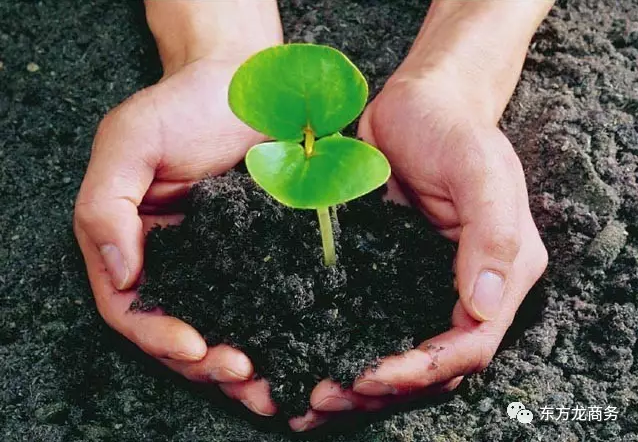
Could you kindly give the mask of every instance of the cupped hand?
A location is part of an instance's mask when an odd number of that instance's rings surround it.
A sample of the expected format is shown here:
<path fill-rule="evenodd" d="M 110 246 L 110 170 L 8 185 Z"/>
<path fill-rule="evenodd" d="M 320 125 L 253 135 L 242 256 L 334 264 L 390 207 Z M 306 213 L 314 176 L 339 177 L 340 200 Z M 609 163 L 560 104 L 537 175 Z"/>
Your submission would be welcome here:
<path fill-rule="evenodd" d="M 317 385 L 311 396 L 312 409 L 303 417 L 290 420 L 291 427 L 298 431 L 310 429 L 326 421 L 333 413 L 348 410 L 375 410 L 419 396 L 453 390 L 461 381 L 463 376 L 483 370 L 489 364 L 524 297 L 547 267 L 547 253 L 531 216 L 523 168 L 511 144 L 497 126 L 497 120 L 479 108 L 474 108 L 450 78 L 433 74 L 428 76 L 392 78 L 367 109 L 360 122 L 359 136 L 384 151 L 392 165 L 394 180 L 388 185 L 392 198 L 412 202 L 447 237 L 459 243 L 455 264 L 456 285 L 459 298 L 452 313 L 451 330 L 419 344 L 417 348 L 402 355 L 387 357 L 377 369 L 368 371 L 355 382 L 352 389 L 344 391 L 336 383 L 326 380 Z"/>
<path fill-rule="evenodd" d="M 143 267 L 143 249 L 145 232 L 154 225 L 180 222 L 179 203 L 193 183 L 207 175 L 223 173 L 240 161 L 249 147 L 261 141 L 262 137 L 237 120 L 227 106 L 227 88 L 233 73 L 242 61 L 203 58 L 185 66 L 157 84 L 139 92 L 109 113 L 99 125 L 87 171 L 76 202 L 74 218 L 74 230 L 86 262 L 88 274 L 98 310 L 107 323 L 146 352 L 189 379 L 196 381 L 223 383 L 222 389 L 233 398 L 241 401 L 255 413 L 272 416 L 276 410 L 269 396 L 268 385 L 263 381 L 253 381 L 253 367 L 249 359 L 240 351 L 224 345 L 209 347 L 197 331 L 189 325 L 158 310 L 149 313 L 131 311 L 129 307 L 137 295 L 135 288 Z"/>

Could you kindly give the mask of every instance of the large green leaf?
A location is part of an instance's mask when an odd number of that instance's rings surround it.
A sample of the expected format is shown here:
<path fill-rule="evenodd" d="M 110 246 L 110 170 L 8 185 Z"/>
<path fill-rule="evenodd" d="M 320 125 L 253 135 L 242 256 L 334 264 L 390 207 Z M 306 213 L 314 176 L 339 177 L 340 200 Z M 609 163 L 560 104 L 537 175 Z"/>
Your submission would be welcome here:
<path fill-rule="evenodd" d="M 253 179 L 279 202 L 290 207 L 302 209 L 313 209 L 329 207 L 360 197 L 385 183 L 390 175 L 390 166 L 384 155 L 374 147 L 361 141 L 346 137 L 333 136 L 320 139 L 314 144 L 314 152 L 310 157 L 306 157 L 302 145 L 292 142 L 270 142 L 257 145 L 250 150 L 246 157 L 246 165 Z"/>
<path fill-rule="evenodd" d="M 235 73 L 229 88 L 229 104 L 234 113 L 243 121 L 256 130 L 274 139 L 282 141 L 302 141 L 305 128 L 310 128 L 317 138 L 330 135 L 342 129 L 354 120 L 362 111 L 367 100 L 368 90 L 365 78 L 346 56 L 337 50 L 326 46 L 307 44 L 289 44 L 266 49 L 249 58 Z"/>

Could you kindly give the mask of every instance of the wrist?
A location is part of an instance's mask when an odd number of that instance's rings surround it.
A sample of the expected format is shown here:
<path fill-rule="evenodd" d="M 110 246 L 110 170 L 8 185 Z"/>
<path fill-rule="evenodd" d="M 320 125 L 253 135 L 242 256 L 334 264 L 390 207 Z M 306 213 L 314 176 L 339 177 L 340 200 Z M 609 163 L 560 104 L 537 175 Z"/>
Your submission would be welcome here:
<path fill-rule="evenodd" d="M 182 67 L 199 59 L 207 57 L 225 61 L 235 61 L 239 63 L 260 50 L 283 42 L 282 30 L 276 0 L 235 0 L 219 1 L 197 0 L 145 0 L 146 14 L 149 27 L 155 38 L 164 70 L 164 76 L 170 76 Z"/>
<path fill-rule="evenodd" d="M 425 22 L 404 62 L 394 75 L 399 78 L 410 78 L 435 77 L 453 85 L 466 101 L 480 108 L 490 120 L 497 122 L 510 99 L 520 75 L 530 41 L 537 28 L 553 4 L 553 0 L 532 0 L 510 1 L 488 0 L 481 1 L 433 0 Z"/>

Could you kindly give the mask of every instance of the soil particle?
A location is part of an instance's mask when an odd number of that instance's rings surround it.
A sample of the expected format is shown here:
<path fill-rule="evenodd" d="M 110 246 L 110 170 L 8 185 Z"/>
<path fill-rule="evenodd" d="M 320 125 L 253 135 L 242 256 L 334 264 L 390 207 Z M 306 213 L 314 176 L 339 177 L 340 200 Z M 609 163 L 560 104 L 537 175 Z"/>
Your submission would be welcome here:
<path fill-rule="evenodd" d="M 609 267 L 615 260 L 626 244 L 628 233 L 624 224 L 615 220 L 611 220 L 605 227 L 594 239 L 590 245 L 587 251 L 588 256 L 596 262 L 600 264 L 605 268 Z"/>

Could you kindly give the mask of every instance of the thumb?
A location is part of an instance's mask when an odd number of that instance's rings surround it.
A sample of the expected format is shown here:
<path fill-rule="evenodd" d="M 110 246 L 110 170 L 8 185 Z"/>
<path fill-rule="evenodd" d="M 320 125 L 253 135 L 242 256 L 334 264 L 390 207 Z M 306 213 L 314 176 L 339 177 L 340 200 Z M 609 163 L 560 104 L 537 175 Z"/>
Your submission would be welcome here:
<path fill-rule="evenodd" d="M 83 241 L 82 247 L 94 247 L 99 253 L 115 287 L 120 290 L 128 288 L 137 280 L 143 266 L 143 243 L 144 239 L 142 222 L 138 215 L 138 207 L 153 179 L 158 157 L 149 146 L 153 146 L 152 140 L 139 134 L 155 133 L 143 127 L 149 124 L 136 118 L 126 119 L 116 110 L 114 114 L 107 116 L 100 125 L 97 132 L 88 168 L 76 201 L 74 217 L 74 228 L 82 231 L 87 241 Z"/>
<path fill-rule="evenodd" d="M 521 241 L 519 225 L 519 207 L 526 203 L 526 195 L 524 177 L 519 160 L 504 135 L 500 131 L 496 137 L 484 137 L 480 144 L 486 148 L 466 146 L 462 158 L 456 158 L 450 164 L 449 187 L 462 227 L 456 261 L 456 276 L 460 299 L 466 311 L 476 320 L 483 321 L 496 319 L 500 313 L 513 263 L 519 253 Z"/>
<path fill-rule="evenodd" d="M 359 121 L 357 129 L 357 136 L 361 139 L 374 146 L 378 145 L 377 144 L 372 127 L 370 119 L 371 119 L 371 111 L 373 105 L 374 107 L 374 102 L 373 102 L 367 106 L 362 115 Z"/>

